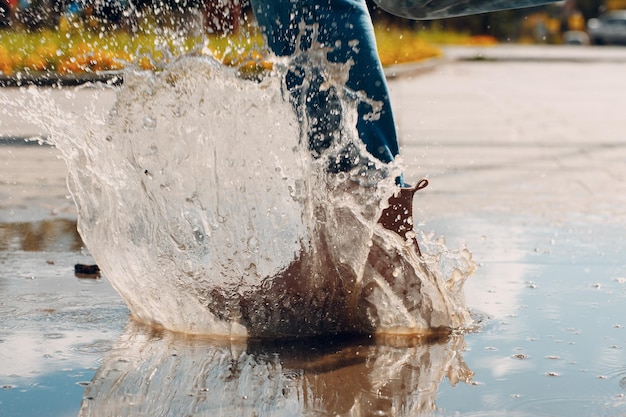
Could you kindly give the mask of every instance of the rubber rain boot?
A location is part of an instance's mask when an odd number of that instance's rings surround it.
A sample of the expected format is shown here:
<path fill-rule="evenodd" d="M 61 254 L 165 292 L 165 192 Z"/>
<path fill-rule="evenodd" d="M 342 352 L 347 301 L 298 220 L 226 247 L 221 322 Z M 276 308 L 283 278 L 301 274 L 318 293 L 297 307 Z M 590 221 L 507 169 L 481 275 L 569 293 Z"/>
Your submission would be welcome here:
<path fill-rule="evenodd" d="M 379 220 L 380 224 L 387 229 L 395 232 L 406 240 L 411 240 L 414 244 L 418 255 L 422 256 L 417 239 L 417 235 L 414 230 L 413 211 L 413 198 L 415 193 L 428 185 L 428 179 L 422 179 L 414 187 L 401 187 L 398 192 L 389 198 L 389 206 L 384 209 Z"/>

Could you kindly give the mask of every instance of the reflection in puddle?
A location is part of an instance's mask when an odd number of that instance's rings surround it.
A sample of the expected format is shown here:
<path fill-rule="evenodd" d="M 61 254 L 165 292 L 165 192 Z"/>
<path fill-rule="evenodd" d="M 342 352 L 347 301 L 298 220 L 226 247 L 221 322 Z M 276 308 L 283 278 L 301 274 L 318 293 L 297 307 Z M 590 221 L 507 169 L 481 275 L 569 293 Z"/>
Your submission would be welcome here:
<path fill-rule="evenodd" d="M 77 231 L 76 220 L 60 218 L 31 222 L 0 223 L 0 251 L 18 250 L 30 252 L 36 252 L 59 251 L 72 252 L 79 251 L 84 245 Z"/>
<path fill-rule="evenodd" d="M 128 309 L 106 280 L 77 280 L 72 273 L 74 263 L 92 261 L 79 253 L 0 252 L 0 416 L 78 416 L 95 416 L 263 416 L 454 416 L 626 416 L 626 277 L 623 254 L 625 230 L 614 225 L 595 228 L 592 236 L 584 230 L 548 226 L 526 227 L 524 234 L 511 240 L 509 223 L 523 224 L 518 218 L 501 223 L 491 218 L 489 223 L 467 222 L 461 236 L 488 236 L 483 240 L 470 242 L 482 264 L 468 288 L 468 304 L 485 315 L 477 332 L 447 339 L 399 346 L 397 342 L 364 339 L 266 345 L 187 338 L 166 333 L 155 334 L 128 321 Z M 454 232 L 440 227 L 453 240 Z"/>
<path fill-rule="evenodd" d="M 311 415 L 353 416 L 373 415 L 413 416 L 419 412 L 437 409 L 435 401 L 439 385 L 446 376 L 452 384 L 471 381 L 472 373 L 460 356 L 464 346 L 464 337 L 456 334 L 444 340 L 404 339 L 383 340 L 375 343 L 370 339 L 343 341 L 332 339 L 274 344 L 192 338 L 165 332 L 156 332 L 131 322 L 112 350 L 107 353 L 91 384 L 86 389 L 79 416 L 179 416 L 216 414 L 221 416 L 274 415 L 288 416 Z"/>

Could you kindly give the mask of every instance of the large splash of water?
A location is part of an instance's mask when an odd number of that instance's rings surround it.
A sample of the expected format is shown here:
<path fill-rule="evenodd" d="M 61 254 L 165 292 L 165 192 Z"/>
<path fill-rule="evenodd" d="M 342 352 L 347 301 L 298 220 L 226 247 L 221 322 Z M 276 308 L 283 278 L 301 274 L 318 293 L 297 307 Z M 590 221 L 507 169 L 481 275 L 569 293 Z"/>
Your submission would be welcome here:
<path fill-rule="evenodd" d="M 339 135 L 323 157 L 313 157 L 303 137 L 308 124 L 294 110 L 283 84 L 285 73 L 280 68 L 260 82 L 242 79 L 210 57 L 186 56 L 159 72 L 127 70 L 114 107 L 94 110 L 86 120 L 62 113 L 46 93 L 32 88 L 20 103 L 6 103 L 27 118 L 35 115 L 50 141 L 60 149 L 68 167 L 68 184 L 78 210 L 79 232 L 103 272 L 127 303 L 136 319 L 175 331 L 236 336 L 301 336 L 339 332 L 421 332 L 462 327 L 470 323 L 461 286 L 474 267 L 468 250 L 449 251 L 441 241 L 422 235 L 423 257 L 397 235 L 376 223 L 388 199 L 395 191 L 396 166 L 384 166 L 369 158 L 354 129 L 358 95 L 346 91 L 337 80 L 334 87 L 340 93 L 342 120 Z M 358 150 L 363 161 L 348 172 L 328 173 L 329 162 L 349 145 Z"/>

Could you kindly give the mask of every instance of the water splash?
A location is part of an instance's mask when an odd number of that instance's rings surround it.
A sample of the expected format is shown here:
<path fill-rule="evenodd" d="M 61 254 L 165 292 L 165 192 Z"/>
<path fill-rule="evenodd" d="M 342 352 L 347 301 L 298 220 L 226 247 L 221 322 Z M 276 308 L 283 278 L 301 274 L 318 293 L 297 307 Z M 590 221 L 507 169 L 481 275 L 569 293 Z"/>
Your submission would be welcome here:
<path fill-rule="evenodd" d="M 339 97 L 341 120 L 335 139 L 322 154 L 312 156 L 306 138 L 308 127 L 317 123 L 295 111 L 282 82 L 287 66 L 278 65 L 276 71 L 259 82 L 240 79 L 235 70 L 223 66 L 210 57 L 186 56 L 172 63 L 159 73 L 128 69 L 114 107 L 102 110 L 94 107 L 87 119 L 61 112 L 47 93 L 30 88 L 20 103 L 4 103 L 27 119 L 36 119 L 51 141 L 61 150 L 68 167 L 68 185 L 77 207 L 79 232 L 106 277 L 126 301 L 137 320 L 179 332 L 239 336 L 299 336 L 343 332 L 420 333 L 466 326 L 471 321 L 465 306 L 462 285 L 474 267 L 469 250 L 449 251 L 441 240 L 422 235 L 425 256 L 421 258 L 397 235 L 376 223 L 389 196 L 395 191 L 396 165 L 383 165 L 368 155 L 355 130 L 358 94 L 346 90 L 332 73 L 325 82 Z M 329 174 L 329 167 L 344 157 L 350 148 L 351 169 Z M 344 68 L 333 68 L 338 75 L 347 73 Z"/>

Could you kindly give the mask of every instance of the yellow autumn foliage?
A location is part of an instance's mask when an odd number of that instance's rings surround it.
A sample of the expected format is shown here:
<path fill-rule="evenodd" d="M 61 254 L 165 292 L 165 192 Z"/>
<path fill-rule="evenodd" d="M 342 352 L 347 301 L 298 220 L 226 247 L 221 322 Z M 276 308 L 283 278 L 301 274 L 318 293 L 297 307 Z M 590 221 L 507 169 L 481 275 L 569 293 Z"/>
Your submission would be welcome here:
<path fill-rule="evenodd" d="M 0 44 L 0 71 L 3 75 L 7 75 L 9 76 L 13 74 L 13 68 L 14 64 L 12 55 L 8 48 Z"/>
<path fill-rule="evenodd" d="M 387 66 L 411 62 L 415 62 L 427 59 L 441 56 L 441 50 L 437 47 L 423 39 L 418 31 L 411 31 L 395 27 L 376 27 L 375 30 L 379 56 L 384 67 Z"/>
<path fill-rule="evenodd" d="M 58 30 L 44 30 L 26 33 L 15 30 L 0 30 L 0 72 L 5 75 L 11 75 L 19 71 L 38 72 L 53 71 L 63 74 L 77 74 L 122 69 L 126 64 L 131 63 L 142 69 L 151 70 L 161 67 L 164 59 L 163 48 L 170 48 L 170 54 L 174 56 L 196 49 L 201 39 L 174 40 L 167 36 L 156 35 L 154 31 L 141 31 L 136 34 L 119 31 L 106 33 L 89 29 L 85 23 L 71 22 L 66 20 L 60 21 Z M 203 41 L 214 56 L 225 64 L 236 68 L 241 76 L 247 78 L 256 78 L 264 72 L 272 70 L 273 65 L 264 54 L 260 35 L 257 30 L 251 29 L 251 33 L 235 35 L 229 38 L 210 38 Z M 430 42 L 423 39 L 420 32 L 397 28 L 377 27 L 376 34 L 381 60 L 384 66 L 416 61 L 439 56 L 442 52 Z"/>

